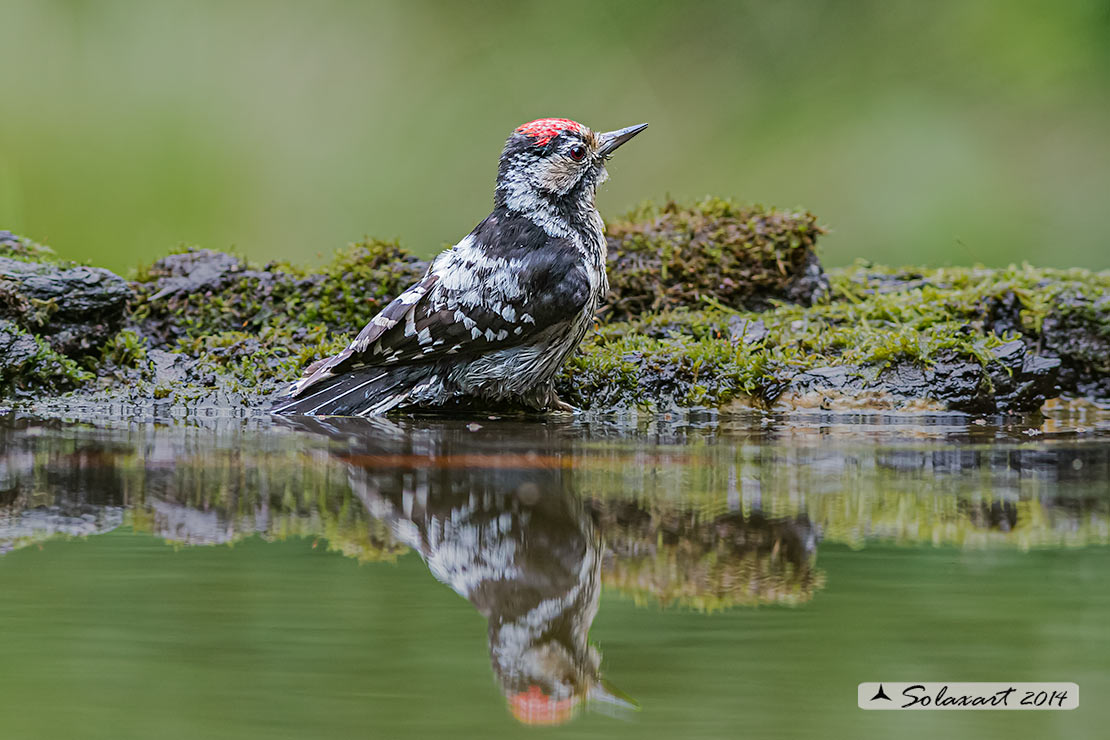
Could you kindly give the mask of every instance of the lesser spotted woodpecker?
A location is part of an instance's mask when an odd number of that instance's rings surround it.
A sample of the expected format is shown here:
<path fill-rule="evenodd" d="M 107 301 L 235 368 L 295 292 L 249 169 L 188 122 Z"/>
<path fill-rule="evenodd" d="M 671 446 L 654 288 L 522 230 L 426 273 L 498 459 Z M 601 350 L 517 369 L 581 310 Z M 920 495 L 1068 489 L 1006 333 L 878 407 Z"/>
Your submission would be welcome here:
<path fill-rule="evenodd" d="M 599 134 L 572 120 L 549 118 L 526 123 L 510 134 L 500 158 L 493 210 L 468 236 L 436 257 L 422 279 L 399 295 L 365 326 L 349 346 L 335 356 L 313 363 L 272 410 L 276 413 L 318 415 L 380 415 L 395 409 L 521 407 L 537 411 L 573 409 L 556 396 L 552 377 L 584 336 L 608 288 L 603 223 L 595 205 L 595 188 L 607 178 L 605 163 L 613 151 L 647 127 L 647 123 Z"/>

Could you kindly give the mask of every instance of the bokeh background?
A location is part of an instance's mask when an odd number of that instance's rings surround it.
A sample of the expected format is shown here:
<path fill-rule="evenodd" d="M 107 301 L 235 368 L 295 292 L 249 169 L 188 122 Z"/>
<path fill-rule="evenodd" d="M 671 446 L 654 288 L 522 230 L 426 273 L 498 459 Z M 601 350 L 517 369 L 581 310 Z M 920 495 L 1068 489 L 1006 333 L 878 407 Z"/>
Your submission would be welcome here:
<path fill-rule="evenodd" d="M 554 114 L 608 129 L 649 120 L 651 129 L 616 157 L 599 205 L 610 218 L 646 199 L 731 196 L 743 201 L 809 208 L 832 230 L 822 250 L 826 262 L 969 263 L 1110 267 L 1105 221 L 1110 199 L 1110 3 L 1105 0 L 919 2 L 912 0 L 780 0 L 757 2 L 493 2 L 202 0 L 0 0 L 0 226 L 50 244 L 63 256 L 125 270 L 183 243 L 237 251 L 257 260 L 280 258 L 308 263 L 363 234 L 396 239 L 423 256 L 462 236 L 489 211 L 497 156 L 507 132 L 522 121 Z"/>

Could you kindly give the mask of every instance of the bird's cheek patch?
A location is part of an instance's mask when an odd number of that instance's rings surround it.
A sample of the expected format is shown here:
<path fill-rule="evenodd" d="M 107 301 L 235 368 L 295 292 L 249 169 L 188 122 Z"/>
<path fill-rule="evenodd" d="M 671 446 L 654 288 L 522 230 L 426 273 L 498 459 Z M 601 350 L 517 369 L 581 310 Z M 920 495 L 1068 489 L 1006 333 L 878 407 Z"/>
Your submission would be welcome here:
<path fill-rule="evenodd" d="M 541 176 L 541 186 L 549 192 L 562 194 L 568 192 L 577 181 L 579 174 L 578 167 L 560 157 L 548 159 L 548 164 Z"/>

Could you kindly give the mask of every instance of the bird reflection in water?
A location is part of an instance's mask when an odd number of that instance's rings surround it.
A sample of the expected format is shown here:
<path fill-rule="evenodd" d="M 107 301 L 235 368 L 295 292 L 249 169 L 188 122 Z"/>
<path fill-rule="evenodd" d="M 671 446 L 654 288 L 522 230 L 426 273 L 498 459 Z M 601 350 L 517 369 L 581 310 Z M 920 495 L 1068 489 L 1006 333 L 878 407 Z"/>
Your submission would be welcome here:
<path fill-rule="evenodd" d="M 593 517 L 571 487 L 569 469 L 556 454 L 477 454 L 469 429 L 460 425 L 427 434 L 425 429 L 407 430 L 382 420 L 305 419 L 294 422 L 300 427 L 350 441 L 350 452 L 336 453 L 348 464 L 350 485 L 371 516 L 386 523 L 393 536 L 419 553 L 434 576 L 469 601 L 488 621 L 489 650 L 494 673 L 514 717 L 527 724 L 557 724 L 567 721 L 584 706 L 625 713 L 636 706 L 600 676 L 600 652 L 587 639 L 599 605 L 602 557 L 601 538 Z"/>
<path fill-rule="evenodd" d="M 818 530 L 803 512 L 771 519 L 761 514 L 759 485 L 745 484 L 745 499 L 737 488 L 736 450 L 710 447 L 689 458 L 656 439 L 600 444 L 573 422 L 479 424 L 445 420 L 291 419 L 283 422 L 324 438 L 265 436 L 272 448 L 228 447 L 194 449 L 192 438 L 155 430 L 154 443 L 139 433 L 120 442 L 75 443 L 69 437 L 34 434 L 15 437 L 0 453 L 0 553 L 57 535 L 88 535 L 117 529 L 127 516 L 131 528 L 180 544 L 228 543 L 254 536 L 279 539 L 287 533 L 328 537 L 329 547 L 361 560 L 390 559 L 409 547 L 419 552 L 434 576 L 464 597 L 487 619 L 491 666 L 513 716 L 528 724 L 558 724 L 586 708 L 625 715 L 636 704 L 602 679 L 600 652 L 587 640 L 603 584 L 640 604 L 677 605 L 707 612 L 745 605 L 805 603 L 823 584 L 823 575 L 814 565 Z M 688 476 L 708 460 L 714 477 Z M 347 506 L 353 493 L 361 505 Z"/>

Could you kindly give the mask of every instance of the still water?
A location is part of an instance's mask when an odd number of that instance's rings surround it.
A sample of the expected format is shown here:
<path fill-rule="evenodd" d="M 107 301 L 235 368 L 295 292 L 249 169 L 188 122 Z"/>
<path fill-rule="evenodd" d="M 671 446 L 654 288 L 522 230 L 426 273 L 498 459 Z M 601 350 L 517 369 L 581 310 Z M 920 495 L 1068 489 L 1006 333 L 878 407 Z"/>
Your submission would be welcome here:
<path fill-rule="evenodd" d="M 977 421 L 957 416 L 883 418 L 746 416 L 668 421 L 338 420 L 44 421 L 12 414 L 0 418 L 0 738 L 471 738 L 535 736 L 533 725 L 559 725 L 544 735 L 619 738 L 1102 738 L 1110 717 L 1110 414 L 1093 412 L 1032 422 Z M 1080 708 L 1069 712 L 864 712 L 855 707 L 858 682 L 884 681 L 1071 681 L 1082 688 Z"/>

